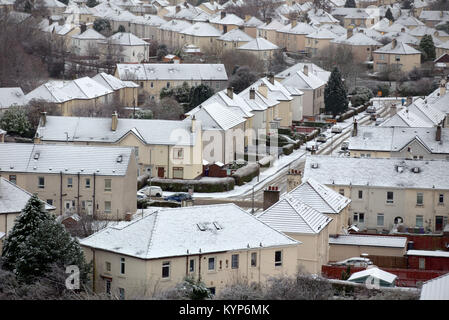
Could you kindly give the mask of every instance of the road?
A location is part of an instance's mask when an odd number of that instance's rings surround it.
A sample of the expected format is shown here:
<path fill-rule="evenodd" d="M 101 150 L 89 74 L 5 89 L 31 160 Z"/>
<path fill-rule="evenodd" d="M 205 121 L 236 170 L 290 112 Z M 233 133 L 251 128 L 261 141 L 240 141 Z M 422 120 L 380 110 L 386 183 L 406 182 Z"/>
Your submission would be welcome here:
<path fill-rule="evenodd" d="M 269 186 L 276 186 L 279 188 L 281 195 L 287 192 L 287 174 L 291 168 L 292 169 L 303 171 L 307 154 L 311 152 L 306 152 L 287 166 L 280 168 L 272 179 L 267 179 L 255 185 L 253 189 L 240 195 L 232 197 L 228 197 L 224 199 L 208 198 L 195 199 L 195 204 L 206 204 L 227 203 L 232 202 L 251 212 L 253 208 L 255 213 L 261 212 L 263 204 L 263 191 Z M 344 156 L 340 151 L 340 144 L 349 137 L 352 131 L 352 122 L 350 125 L 345 127 L 343 132 L 339 134 L 331 133 L 329 128 L 326 132 L 328 139 L 323 148 L 319 148 L 316 153 L 322 155 Z M 390 104 L 386 104 L 379 107 L 381 117 L 385 119 L 390 118 Z M 360 125 L 374 125 L 374 121 L 369 120 L 369 114 L 365 113 L 364 117 L 357 123 Z"/>

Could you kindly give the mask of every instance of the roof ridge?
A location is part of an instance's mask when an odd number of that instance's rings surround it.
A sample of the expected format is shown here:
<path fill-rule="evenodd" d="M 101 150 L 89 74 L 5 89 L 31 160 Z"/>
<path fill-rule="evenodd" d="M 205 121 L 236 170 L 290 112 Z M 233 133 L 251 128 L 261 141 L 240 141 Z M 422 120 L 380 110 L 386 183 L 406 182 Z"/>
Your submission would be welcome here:
<path fill-rule="evenodd" d="M 147 249 L 145 256 L 147 259 L 153 240 L 154 234 L 155 228 L 156 230 L 156 225 L 158 221 L 160 210 L 156 210 L 156 211 L 147 216 L 147 217 L 153 215 L 151 214 L 155 214 L 155 216 L 153 226 L 151 230 L 150 238 L 148 242 Z"/>
<path fill-rule="evenodd" d="M 311 225 L 304 217 L 301 213 L 299 213 L 295 207 L 295 204 L 291 201 L 292 197 L 287 195 L 284 198 L 292 208 L 298 216 L 300 216 L 310 229 L 316 233 L 318 233 L 322 230 L 321 226 L 320 229 L 317 230 L 311 226 Z M 305 206 L 311 210 L 316 212 L 324 216 L 322 213 L 310 206 L 301 200 L 296 198 L 294 200 Z"/>
<path fill-rule="evenodd" d="M 309 183 L 309 180 L 312 180 L 312 183 L 315 182 L 318 184 L 319 183 L 312 178 L 308 178 L 305 182 L 306 183 L 311 187 L 328 206 L 334 211 L 336 211 L 334 207 L 324 198 L 323 197 L 316 189 L 313 185 Z M 337 213 L 339 212 L 334 212 Z M 332 191 L 334 191 L 333 189 Z"/>

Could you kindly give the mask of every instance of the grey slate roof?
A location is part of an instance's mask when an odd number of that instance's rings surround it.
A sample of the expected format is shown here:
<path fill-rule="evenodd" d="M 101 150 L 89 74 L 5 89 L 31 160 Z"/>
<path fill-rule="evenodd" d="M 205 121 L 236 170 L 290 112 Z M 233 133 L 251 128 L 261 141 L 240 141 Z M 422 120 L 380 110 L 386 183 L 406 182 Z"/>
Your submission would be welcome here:
<path fill-rule="evenodd" d="M 42 140 L 47 141 L 91 142 L 116 143 L 129 134 L 133 134 L 144 143 L 148 144 L 163 145 L 195 145 L 196 134 L 191 132 L 191 122 L 168 120 L 156 120 L 119 118 L 116 131 L 111 131 L 111 118 L 71 117 L 47 116 L 45 127 L 39 125 L 36 133 Z M 175 135 L 180 130 L 185 130 L 186 134 L 181 136 Z"/>
<path fill-rule="evenodd" d="M 138 81 L 141 80 L 224 80 L 228 80 L 228 77 L 225 68 L 223 64 L 186 64 L 117 64 L 117 69 L 119 77 L 122 80 Z"/>
<path fill-rule="evenodd" d="M 93 174 L 94 172 L 98 175 L 122 176 L 126 174 L 130 160 L 132 156 L 133 149 L 128 147 L 108 147 L 49 144 L 2 143 L 0 146 L 0 171 L 8 172 L 51 173 L 57 174 L 60 172 L 67 174 Z M 122 161 L 118 163 L 117 158 L 122 155 Z"/>
<path fill-rule="evenodd" d="M 218 252 L 237 250 L 247 250 L 253 248 L 261 248 L 287 246 L 295 246 L 301 243 L 274 229 L 233 204 L 223 204 L 164 209 L 159 210 L 139 219 L 106 228 L 80 241 L 81 245 L 145 259 L 156 259 L 165 257 L 182 256 L 189 254 L 207 254 Z"/>
<path fill-rule="evenodd" d="M 388 188 L 429 189 L 449 189 L 449 161 L 431 160 L 426 161 L 414 160 L 370 158 L 360 158 L 317 156 L 308 156 L 306 160 L 304 172 L 304 179 L 312 178 L 320 183 L 328 185 L 345 186 L 364 186 Z M 420 172 L 416 173 L 411 170 L 416 167 L 420 167 Z M 312 164 L 318 165 L 318 168 L 312 168 Z"/>

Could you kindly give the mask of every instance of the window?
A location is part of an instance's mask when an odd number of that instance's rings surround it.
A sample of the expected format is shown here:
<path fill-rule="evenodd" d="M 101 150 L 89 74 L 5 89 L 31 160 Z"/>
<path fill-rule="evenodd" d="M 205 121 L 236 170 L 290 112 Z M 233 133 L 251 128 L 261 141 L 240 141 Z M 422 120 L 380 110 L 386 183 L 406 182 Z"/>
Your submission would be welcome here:
<path fill-rule="evenodd" d="M 154 87 L 154 83 L 152 81 L 150 84 L 151 89 L 152 88 Z"/>
<path fill-rule="evenodd" d="M 234 269 L 238 269 L 239 265 L 239 255 L 237 254 L 233 254 L 231 258 L 231 268 Z"/>
<path fill-rule="evenodd" d="M 215 287 L 209 287 L 208 289 L 212 295 L 215 295 L 216 289 Z"/>
<path fill-rule="evenodd" d="M 173 148 L 173 153 L 174 159 L 183 159 L 183 149 L 181 148 L 175 148 L 174 150 Z"/>
<path fill-rule="evenodd" d="M 396 55 L 395 58 L 396 61 L 400 61 L 400 56 L 398 55 Z"/>
<path fill-rule="evenodd" d="M 423 216 L 421 215 L 417 215 L 416 218 L 416 227 L 418 227 L 422 228 L 423 226 Z"/>
<path fill-rule="evenodd" d="M 47 199 L 46 202 L 47 204 L 52 205 L 53 205 L 53 200 L 51 199 Z"/>
<path fill-rule="evenodd" d="M 106 292 L 109 296 L 111 293 L 111 281 L 110 279 L 106 279 Z"/>
<path fill-rule="evenodd" d="M 17 177 L 15 176 L 17 175 L 9 175 L 9 181 L 14 184 L 16 184 Z"/>
<path fill-rule="evenodd" d="M 43 177 L 38 177 L 38 188 L 42 188 L 42 190 L 45 186 L 45 178 Z"/>
<path fill-rule="evenodd" d="M 441 205 L 444 204 L 444 194 L 439 194 L 439 202 L 437 202 Z"/>
<path fill-rule="evenodd" d="M 194 272 L 195 270 L 195 261 L 194 259 L 190 259 L 189 264 L 189 272 Z"/>
<path fill-rule="evenodd" d="M 275 266 L 282 266 L 282 251 L 275 251 Z"/>
<path fill-rule="evenodd" d="M 377 226 L 384 226 L 384 214 L 379 213 L 378 215 L 377 213 Z"/>
<path fill-rule="evenodd" d="M 105 201 L 104 205 L 105 203 L 105 206 L 104 213 L 109 214 L 112 212 L 111 209 L 111 201 Z"/>
<path fill-rule="evenodd" d="M 166 87 L 169 88 L 170 88 L 170 82 L 167 82 Z"/>
<path fill-rule="evenodd" d="M 120 300 L 124 300 L 125 298 L 125 289 L 123 288 L 119 288 L 119 298 Z"/>
<path fill-rule="evenodd" d="M 112 191 L 112 183 L 111 179 L 105 179 L 104 182 L 104 191 Z"/>
<path fill-rule="evenodd" d="M 344 189 L 339 189 L 339 193 L 344 196 Z"/>
<path fill-rule="evenodd" d="M 173 178 L 176 179 L 183 179 L 183 168 L 181 167 L 174 167 L 173 170 Z"/>
<path fill-rule="evenodd" d="M 252 253 L 251 254 L 251 267 L 256 267 L 257 265 L 257 254 L 258 253 L 254 252 Z"/>
<path fill-rule="evenodd" d="M 85 181 L 85 188 L 88 189 L 90 188 L 91 184 L 90 178 L 86 178 Z"/>
<path fill-rule="evenodd" d="M 364 223 L 364 213 L 359 213 L 358 215 L 359 223 Z"/>
<path fill-rule="evenodd" d="M 360 190 L 358 192 L 358 198 L 361 199 L 363 198 L 363 192 L 364 191 Z"/>
<path fill-rule="evenodd" d="M 120 258 L 120 272 L 121 274 L 125 274 L 125 258 Z"/>
<path fill-rule="evenodd" d="M 423 204 L 423 193 L 417 193 L 417 200 L 416 204 L 419 206 L 422 206 Z"/>
<path fill-rule="evenodd" d="M 419 258 L 419 269 L 425 269 L 425 258 Z"/>
<path fill-rule="evenodd" d="M 358 213 L 354 213 L 353 216 L 353 222 L 355 222 L 353 223 L 358 222 Z"/>
<path fill-rule="evenodd" d="M 393 192 L 389 191 L 387 193 L 387 198 L 386 202 L 389 203 L 393 203 Z"/>
<path fill-rule="evenodd" d="M 209 258 L 208 261 L 208 270 L 213 271 L 215 270 L 215 258 Z"/>
<path fill-rule="evenodd" d="M 73 186 L 73 178 L 69 177 L 68 179 L 67 177 L 67 188 L 72 188 Z"/>
<path fill-rule="evenodd" d="M 169 278 L 170 276 L 170 262 L 166 262 L 168 261 L 162 263 L 162 278 Z"/>
<path fill-rule="evenodd" d="M 144 83 L 142 82 L 140 82 L 140 87 L 143 88 L 144 87 Z"/>
<path fill-rule="evenodd" d="M 111 271 L 111 263 L 109 262 L 105 262 L 105 265 L 106 271 Z"/>

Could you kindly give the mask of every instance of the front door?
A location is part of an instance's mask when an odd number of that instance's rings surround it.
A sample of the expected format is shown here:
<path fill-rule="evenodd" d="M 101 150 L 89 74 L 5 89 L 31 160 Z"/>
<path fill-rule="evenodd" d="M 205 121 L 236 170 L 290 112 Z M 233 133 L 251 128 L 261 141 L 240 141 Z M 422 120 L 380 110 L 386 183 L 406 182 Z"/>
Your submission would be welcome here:
<path fill-rule="evenodd" d="M 164 178 L 164 167 L 158 167 L 158 177 L 160 178 Z"/>
<path fill-rule="evenodd" d="M 435 219 L 435 231 L 442 231 L 443 229 L 443 216 L 436 216 Z"/>
<path fill-rule="evenodd" d="M 87 209 L 87 213 L 88 215 L 92 215 L 93 213 L 93 209 L 92 200 L 87 200 L 86 203 L 87 208 L 85 209 Z"/>

